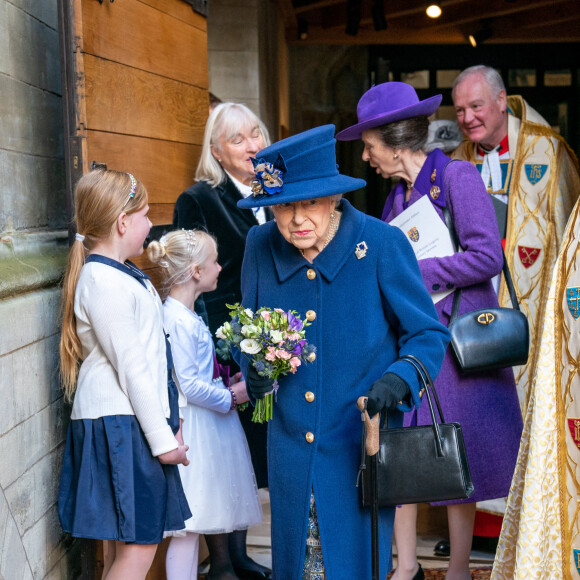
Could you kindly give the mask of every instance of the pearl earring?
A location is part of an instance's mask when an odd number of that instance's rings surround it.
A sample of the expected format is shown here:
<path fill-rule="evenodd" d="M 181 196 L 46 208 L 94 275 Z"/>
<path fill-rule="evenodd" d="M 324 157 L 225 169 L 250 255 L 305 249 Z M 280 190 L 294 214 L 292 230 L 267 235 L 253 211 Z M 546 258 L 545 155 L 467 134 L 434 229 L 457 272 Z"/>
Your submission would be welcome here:
<path fill-rule="evenodd" d="M 393 156 L 393 159 L 398 159 L 399 155 L 395 153 Z"/>

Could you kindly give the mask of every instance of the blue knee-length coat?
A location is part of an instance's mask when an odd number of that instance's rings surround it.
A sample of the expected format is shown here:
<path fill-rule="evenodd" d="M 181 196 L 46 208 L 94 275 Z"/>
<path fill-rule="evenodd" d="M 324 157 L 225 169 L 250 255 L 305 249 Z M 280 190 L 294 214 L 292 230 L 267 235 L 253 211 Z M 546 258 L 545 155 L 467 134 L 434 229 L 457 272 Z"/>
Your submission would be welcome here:
<path fill-rule="evenodd" d="M 354 209 L 345 199 L 341 201 L 342 217 L 338 233 L 312 264 L 305 260 L 297 248 L 285 241 L 273 221 L 252 229 L 248 237 L 242 272 L 243 305 L 254 310 L 260 307 L 294 309 L 304 318 L 306 311 L 315 311 L 315 320 L 306 330 L 307 340 L 318 348 L 315 363 L 298 367 L 298 373 L 280 378 L 273 419 L 268 426 L 268 463 L 272 524 L 273 572 L 275 580 L 298 580 L 302 577 L 310 495 L 314 490 L 326 577 L 332 580 L 366 579 L 371 577 L 370 511 L 361 508 L 356 480 L 360 456 L 361 419 L 355 403 L 385 372 L 395 372 L 411 386 L 411 398 L 390 416 L 390 426 L 402 425 L 403 411 L 420 405 L 419 386 L 415 370 L 409 363 L 397 360 L 401 354 L 412 354 L 421 359 L 434 377 L 439 371 L 449 339 L 448 331 L 439 321 L 409 243 L 399 230 Z M 391 546 L 394 509 L 383 509 L 380 516 L 381 571 L 385 574 L 391 567 Z M 367 247 L 365 256 L 357 259 L 354 248 L 364 241 Z"/>

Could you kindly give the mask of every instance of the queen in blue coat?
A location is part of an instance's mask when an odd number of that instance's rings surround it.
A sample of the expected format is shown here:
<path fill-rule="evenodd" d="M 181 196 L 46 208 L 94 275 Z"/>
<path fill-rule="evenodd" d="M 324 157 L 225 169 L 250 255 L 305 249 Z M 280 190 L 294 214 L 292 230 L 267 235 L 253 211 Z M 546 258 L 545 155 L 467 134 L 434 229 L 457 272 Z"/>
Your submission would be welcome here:
<path fill-rule="evenodd" d="M 261 151 L 257 156 L 253 195 L 237 203 L 242 207 L 271 206 L 276 220 L 252 229 L 248 236 L 242 272 L 243 305 L 254 310 L 263 306 L 296 310 L 313 323 L 306 329 L 306 339 L 317 347 L 315 361 L 280 379 L 273 417 L 268 429 L 268 463 L 272 520 L 273 577 L 277 580 L 324 578 L 339 580 L 365 579 L 371 577 L 370 513 L 360 505 L 356 479 L 360 456 L 361 419 L 356 406 L 357 397 L 367 394 L 370 414 L 387 407 L 390 425 L 401 426 L 404 412 L 420 405 L 418 376 L 410 363 L 398 360 L 405 353 L 418 357 L 434 377 L 439 371 L 449 339 L 447 329 L 440 323 L 408 241 L 399 230 L 354 209 L 340 194 L 363 187 L 366 182 L 339 174 L 336 166 L 334 126 L 328 124 L 286 139 Z M 381 509 L 379 526 L 382 574 L 391 569 L 391 545 L 394 509 Z M 251 396 L 259 397 L 272 387 L 241 361 Z"/>

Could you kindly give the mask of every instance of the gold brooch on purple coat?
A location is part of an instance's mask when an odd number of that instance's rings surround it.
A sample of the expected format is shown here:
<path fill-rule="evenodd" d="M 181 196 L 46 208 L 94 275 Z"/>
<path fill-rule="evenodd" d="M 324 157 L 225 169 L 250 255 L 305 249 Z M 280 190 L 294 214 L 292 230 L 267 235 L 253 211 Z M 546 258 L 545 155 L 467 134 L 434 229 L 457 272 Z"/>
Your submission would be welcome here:
<path fill-rule="evenodd" d="M 435 167 L 430 177 L 431 184 L 432 182 L 433 184 L 436 178 L 436 175 L 437 171 Z"/>
<path fill-rule="evenodd" d="M 365 241 L 363 241 L 358 243 L 355 247 L 355 254 L 357 258 L 359 260 L 365 257 L 368 247 Z"/>
<path fill-rule="evenodd" d="M 441 191 L 439 187 L 435 185 L 433 185 L 430 190 L 430 196 L 431 196 L 433 200 L 437 200 L 439 196 Z"/>

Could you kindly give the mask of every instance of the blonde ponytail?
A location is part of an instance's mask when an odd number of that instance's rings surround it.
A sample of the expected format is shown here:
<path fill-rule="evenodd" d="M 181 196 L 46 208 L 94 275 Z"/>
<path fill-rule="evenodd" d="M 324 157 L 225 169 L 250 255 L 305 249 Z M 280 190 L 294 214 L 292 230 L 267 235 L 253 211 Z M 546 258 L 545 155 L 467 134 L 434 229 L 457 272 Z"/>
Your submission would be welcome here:
<path fill-rule="evenodd" d="M 66 400 L 70 402 L 74 395 L 82 354 L 81 344 L 76 331 L 76 317 L 74 313 L 74 300 L 77 283 L 85 260 L 85 249 L 81 242 L 75 241 L 71 249 L 63 282 L 62 299 L 62 325 L 60 345 L 60 377 Z"/>

